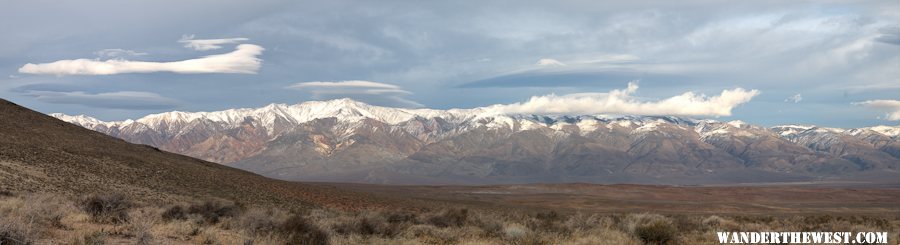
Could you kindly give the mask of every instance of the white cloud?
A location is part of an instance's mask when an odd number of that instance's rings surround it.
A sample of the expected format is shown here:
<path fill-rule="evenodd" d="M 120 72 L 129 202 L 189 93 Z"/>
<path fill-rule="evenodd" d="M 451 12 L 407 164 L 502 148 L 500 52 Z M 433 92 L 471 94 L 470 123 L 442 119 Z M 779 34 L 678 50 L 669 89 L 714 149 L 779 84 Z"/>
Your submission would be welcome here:
<path fill-rule="evenodd" d="M 541 66 L 552 66 L 550 67 L 559 66 L 563 66 L 567 65 L 555 59 L 543 58 L 545 59 L 540 59 L 536 64 L 536 65 Z"/>
<path fill-rule="evenodd" d="M 169 109 L 175 108 L 179 103 L 177 100 L 165 97 L 155 93 L 135 91 L 121 91 L 97 93 L 91 93 L 80 91 L 63 92 L 55 91 L 33 91 L 27 91 L 27 95 L 31 96 L 42 102 L 60 104 L 76 104 L 99 108 L 120 109 L 146 110 Z"/>
<path fill-rule="evenodd" d="M 315 99 L 330 99 L 335 98 L 350 97 L 377 104 L 407 107 L 422 107 L 423 105 L 417 102 L 403 98 L 400 96 L 412 94 L 411 92 L 407 91 L 396 85 L 369 81 L 355 80 L 347 81 L 321 81 L 305 82 L 295 83 L 285 88 L 305 91 L 311 93 Z"/>
<path fill-rule="evenodd" d="M 785 102 L 789 102 L 798 103 L 803 99 L 801 94 L 799 93 L 785 99 Z"/>
<path fill-rule="evenodd" d="M 186 73 L 233 73 L 254 74 L 260 69 L 261 61 L 258 57 L 264 49 L 260 46 L 251 44 L 242 44 L 237 46 L 235 50 L 229 53 L 205 56 L 200 58 L 168 62 L 133 61 L 121 59 L 112 59 L 103 61 L 88 59 L 62 60 L 49 63 L 43 63 L 37 64 L 29 63 L 19 68 L 17 72 L 33 74 L 74 75 L 108 75 L 126 73 L 142 73 L 163 72 Z"/>
<path fill-rule="evenodd" d="M 371 95 L 394 94 L 411 94 L 411 92 L 404 90 L 398 86 L 390 84 L 376 82 L 357 80 L 350 80 L 348 81 L 324 81 L 302 82 L 288 86 L 289 89 L 306 90 L 314 94 L 367 94 Z"/>
<path fill-rule="evenodd" d="M 866 101 L 853 103 L 855 105 L 859 105 L 884 111 L 887 111 L 885 119 L 893 121 L 900 121 L 900 101 L 896 100 L 870 100 Z"/>
<path fill-rule="evenodd" d="M 123 57 L 138 56 L 142 56 L 147 55 L 147 53 L 134 51 L 133 50 L 117 49 L 102 49 L 104 50 L 96 51 L 95 53 L 98 57 L 103 58 L 116 58 Z"/>
<path fill-rule="evenodd" d="M 613 90 L 607 93 L 585 93 L 571 94 L 559 96 L 554 94 L 542 96 L 534 96 L 527 102 L 493 106 L 487 107 L 487 109 L 506 114 L 565 114 L 569 115 L 584 114 L 612 114 L 645 115 L 703 116 L 730 116 L 733 108 L 747 102 L 760 93 L 758 90 L 747 90 L 740 88 L 722 91 L 719 95 L 710 97 L 692 92 L 688 92 L 672 97 L 657 101 L 641 101 L 631 95 L 637 91 L 638 87 L 637 83 L 629 83 L 626 90 Z"/>
<path fill-rule="evenodd" d="M 604 54 L 602 55 L 594 55 L 589 57 L 585 57 L 586 59 L 581 60 L 577 60 L 576 63 L 586 64 L 605 63 L 621 63 L 632 62 L 641 60 L 640 57 L 632 54 Z"/>
<path fill-rule="evenodd" d="M 192 49 L 199 51 L 204 51 L 222 48 L 221 44 L 227 44 L 238 43 L 249 40 L 248 38 L 235 38 L 213 39 L 194 39 L 194 35 L 185 35 L 177 42 L 184 43 L 184 47 Z"/>
<path fill-rule="evenodd" d="M 350 80 L 348 81 L 322 81 L 304 82 L 298 83 L 288 86 L 288 88 L 293 88 L 297 89 L 302 88 L 316 87 L 321 88 L 365 88 L 388 89 L 400 89 L 400 87 L 395 85 L 390 84 L 367 81 L 357 80 Z"/>
<path fill-rule="evenodd" d="M 297 83 L 289 86 L 286 88 L 301 90 L 307 90 L 314 94 L 367 94 L 371 95 L 394 94 L 411 94 L 411 92 L 404 90 L 400 87 L 395 85 L 383 83 L 358 80 L 351 80 L 347 81 L 318 81 Z"/>

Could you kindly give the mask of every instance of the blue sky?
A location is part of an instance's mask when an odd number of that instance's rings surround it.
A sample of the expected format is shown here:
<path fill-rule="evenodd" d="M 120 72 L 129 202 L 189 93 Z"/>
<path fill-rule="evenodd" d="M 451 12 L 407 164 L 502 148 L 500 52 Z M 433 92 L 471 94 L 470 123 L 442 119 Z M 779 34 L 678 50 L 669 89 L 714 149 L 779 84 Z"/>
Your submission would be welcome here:
<path fill-rule="evenodd" d="M 842 127 L 897 125 L 900 118 L 900 19 L 900 1 L 559 1 L 326 1 L 11 1 L 3 2 L 0 11 L 0 73 L 0 97 L 46 113 L 86 114 L 105 120 L 120 120 L 165 111 L 205 111 L 347 97 L 378 105 L 403 107 L 464 108 L 504 104 L 518 113 L 583 113 L 612 112 L 660 114 L 678 107 L 679 115 L 744 121 L 765 125 L 795 123 Z M 552 103 L 574 105 L 556 108 Z"/>

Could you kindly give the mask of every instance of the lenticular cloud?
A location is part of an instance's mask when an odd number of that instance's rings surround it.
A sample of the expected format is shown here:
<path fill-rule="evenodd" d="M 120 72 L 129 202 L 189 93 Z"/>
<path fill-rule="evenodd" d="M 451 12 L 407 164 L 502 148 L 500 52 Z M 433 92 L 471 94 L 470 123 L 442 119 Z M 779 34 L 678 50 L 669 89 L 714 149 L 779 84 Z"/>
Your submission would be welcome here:
<path fill-rule="evenodd" d="M 228 44 L 237 43 L 249 40 L 248 38 L 233 38 L 211 39 L 194 39 L 194 35 L 188 35 L 182 37 L 179 41 L 180 43 L 184 43 L 184 47 L 199 51 L 206 51 L 211 50 L 218 49 L 222 48 L 221 44 Z"/>
<path fill-rule="evenodd" d="M 583 93 L 563 95 L 557 95 L 553 94 L 541 96 L 535 96 L 525 102 L 511 104 L 491 106 L 487 109 L 503 114 L 609 114 L 646 115 L 703 116 L 730 116 L 733 108 L 747 102 L 760 93 L 758 90 L 748 90 L 741 88 L 729 90 L 724 90 L 718 95 L 710 97 L 692 92 L 688 92 L 668 98 L 656 101 L 642 101 L 632 96 L 637 90 L 639 86 L 635 83 L 629 83 L 627 88 L 623 90 L 615 90 L 605 93 Z"/>
<path fill-rule="evenodd" d="M 251 44 L 240 44 L 233 52 L 206 56 L 199 58 L 178 61 L 162 62 L 135 61 L 120 59 L 111 59 L 103 61 L 90 59 L 60 60 L 55 62 L 35 64 L 29 63 L 19 68 L 17 72 L 32 74 L 73 75 L 107 75 L 127 73 L 143 73 L 162 72 L 185 73 L 233 73 L 256 74 L 261 65 L 261 61 L 258 57 L 264 49 L 260 46 Z"/>

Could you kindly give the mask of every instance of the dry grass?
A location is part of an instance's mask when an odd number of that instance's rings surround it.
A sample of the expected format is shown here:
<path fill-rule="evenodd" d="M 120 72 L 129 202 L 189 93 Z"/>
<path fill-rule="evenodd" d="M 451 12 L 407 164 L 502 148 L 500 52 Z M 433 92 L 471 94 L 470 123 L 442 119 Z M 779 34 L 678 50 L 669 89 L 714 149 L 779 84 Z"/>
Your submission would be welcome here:
<path fill-rule="evenodd" d="M 594 244 L 599 242 L 614 244 L 717 244 L 714 231 L 889 231 L 892 244 L 896 241 L 900 223 L 896 217 L 844 216 L 733 216 L 699 215 L 691 216 L 638 213 L 616 215 L 581 213 L 572 214 L 553 212 L 526 213 L 493 211 L 474 209 L 443 209 L 423 212 L 401 211 L 381 211 L 345 212 L 321 209 L 292 212 L 272 208 L 244 207 L 228 202 L 203 202 L 165 206 L 131 202 L 115 198 L 93 196 L 76 201 L 47 194 L 0 195 L 0 243 L 5 244 L 51 243 L 58 244 L 349 244 Z M 102 203 L 106 206 L 121 207 L 120 203 L 128 203 L 123 219 L 108 219 L 119 216 L 84 207 L 85 200 Z"/>
<path fill-rule="evenodd" d="M 66 214 L 75 210 L 74 204 L 70 201 L 50 194 L 33 194 L 22 197 L 15 197 L 10 194 L 6 194 L 1 197 L 4 202 L 0 202 L 0 244 L 6 244 L 29 243 L 34 241 L 36 237 L 48 236 L 53 235 L 52 230 L 63 229 L 70 229 L 62 221 Z"/>

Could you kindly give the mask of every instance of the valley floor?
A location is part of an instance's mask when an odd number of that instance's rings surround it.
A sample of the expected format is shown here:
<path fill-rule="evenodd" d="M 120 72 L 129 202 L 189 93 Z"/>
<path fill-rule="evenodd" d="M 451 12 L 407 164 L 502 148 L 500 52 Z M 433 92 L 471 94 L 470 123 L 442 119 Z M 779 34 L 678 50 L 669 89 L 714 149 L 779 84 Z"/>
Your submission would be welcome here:
<path fill-rule="evenodd" d="M 657 186 L 633 185 L 554 184 L 479 186 L 399 186 L 323 183 L 310 183 L 324 188 L 359 191 L 390 200 L 416 203 L 417 209 L 401 203 L 352 211 L 324 208 L 282 209 L 224 200 L 201 200 L 179 203 L 151 203 L 132 200 L 122 195 L 93 195 L 74 197 L 45 193 L 0 193 L 0 244 L 418 244 L 718 244 L 715 231 L 817 231 L 888 232 L 891 245 L 897 242 L 900 227 L 900 188 L 867 187 L 777 186 Z"/>
<path fill-rule="evenodd" d="M 854 215 L 878 215 L 889 214 L 900 217 L 900 187 L 893 185 L 873 185 L 846 183 L 802 183 L 759 185 L 701 186 L 614 185 L 582 184 L 548 184 L 469 186 L 406 186 L 333 183 L 328 185 L 390 196 L 450 203 L 474 207 L 505 209 L 548 210 L 601 213 L 645 212 L 651 210 L 658 213 L 683 214 L 777 215 L 809 214 Z"/>
<path fill-rule="evenodd" d="M 823 231 L 888 232 L 891 245 L 897 243 L 900 226 L 900 217 L 897 213 L 874 215 L 851 215 L 856 209 L 848 206 L 842 215 L 814 214 L 795 214 L 777 211 L 766 215 L 675 213 L 675 209 L 659 209 L 670 214 L 649 213 L 658 210 L 618 205 L 618 213 L 600 213 L 586 210 L 574 211 L 571 206 L 558 208 L 545 205 L 531 205 L 532 209 L 524 213 L 517 209 L 470 208 L 479 203 L 462 197 L 445 204 L 458 207 L 428 207 L 417 210 L 370 210 L 350 212 L 315 208 L 287 210 L 212 200 L 173 204 L 134 202 L 121 195 L 91 195 L 70 199 L 47 193 L 3 193 L 0 197 L 0 244 L 718 244 L 716 231 Z M 478 191 L 483 195 L 511 195 L 498 192 L 513 190 L 518 192 L 541 193 L 557 187 L 522 186 L 479 188 L 439 187 L 443 192 L 449 189 Z M 640 192 L 641 188 L 661 188 L 636 186 L 612 186 L 628 193 Z M 404 187 L 400 190 L 431 189 L 435 187 Z M 518 207 L 523 202 L 503 203 L 507 207 Z M 562 200 L 566 196 L 544 195 Z M 459 196 L 453 192 L 446 192 L 446 196 Z M 416 190 L 418 196 L 428 191 Z"/>

